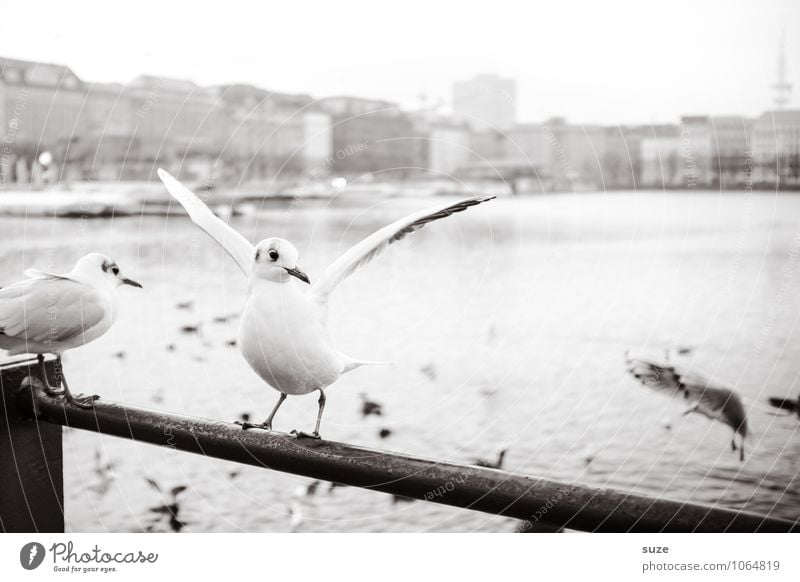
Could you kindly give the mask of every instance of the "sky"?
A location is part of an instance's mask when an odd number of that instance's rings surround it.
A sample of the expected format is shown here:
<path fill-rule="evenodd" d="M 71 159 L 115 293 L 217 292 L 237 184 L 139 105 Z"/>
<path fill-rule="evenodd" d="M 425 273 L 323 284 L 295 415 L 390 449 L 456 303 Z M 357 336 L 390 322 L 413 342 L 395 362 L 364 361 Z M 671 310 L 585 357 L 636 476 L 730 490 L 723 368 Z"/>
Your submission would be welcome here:
<path fill-rule="evenodd" d="M 282 92 L 308 93 L 314 96 L 351 95 L 392 100 L 408 107 L 419 106 L 423 94 L 429 103 L 450 101 L 452 83 L 484 72 L 516 78 L 518 120 L 532 122 L 559 115 L 577 123 L 647 123 L 674 122 L 683 114 L 758 114 L 771 107 L 781 34 L 785 33 L 789 80 L 794 84 L 791 105 L 800 108 L 800 7 L 798 0 L 671 1 L 525 1 L 457 2 L 406 0 L 399 2 L 328 1 L 183 3 L 160 0 L 64 2 L 60 0 L 6 3 L 0 21 L 0 56 L 67 64 L 85 81 L 125 82 L 142 73 L 190 79 L 204 85 L 243 82 Z"/>

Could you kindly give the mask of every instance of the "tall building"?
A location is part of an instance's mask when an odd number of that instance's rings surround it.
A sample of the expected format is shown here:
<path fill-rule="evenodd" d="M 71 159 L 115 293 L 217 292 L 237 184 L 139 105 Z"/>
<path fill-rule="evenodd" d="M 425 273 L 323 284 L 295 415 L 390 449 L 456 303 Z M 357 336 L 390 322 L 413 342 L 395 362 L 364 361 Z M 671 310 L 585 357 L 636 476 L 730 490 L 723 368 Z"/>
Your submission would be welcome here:
<path fill-rule="evenodd" d="M 511 127 L 516 121 L 516 112 L 517 96 L 516 81 L 509 78 L 503 78 L 493 74 L 481 74 L 470 80 L 456 82 L 453 86 L 453 112 L 458 119 L 467 123 L 475 130 L 505 130 Z"/>
<path fill-rule="evenodd" d="M 608 189 L 626 189 L 639 187 L 641 177 L 641 143 L 647 135 L 647 126 L 611 126 L 606 128 L 605 152 L 601 160 L 604 187 Z"/>
<path fill-rule="evenodd" d="M 541 123 L 517 125 L 507 132 L 506 151 L 506 158 L 527 166 L 529 174 L 539 177 L 546 176 L 552 181 L 552 188 L 556 190 L 569 190 L 590 185 L 600 188 L 604 186 L 603 173 L 603 162 L 605 158 L 607 137 L 605 128 L 594 125 L 571 124 L 562 118 L 553 118 Z"/>
<path fill-rule="evenodd" d="M 420 140 L 419 130 L 410 116 L 399 108 L 397 104 L 384 101 L 352 97 L 337 96 L 319 100 L 316 105 L 331 116 L 333 149 L 332 160 L 332 171 L 348 178 L 366 175 L 378 175 L 382 178 L 403 177 L 416 173 L 419 169 L 418 147 Z"/>
<path fill-rule="evenodd" d="M 20 178 L 26 182 L 39 155 L 44 152 L 50 152 L 59 165 L 67 146 L 81 128 L 78 122 L 85 95 L 84 84 L 71 69 L 62 65 L 43 63 L 14 59 L 0 58 L 0 146 L 0 182 L 9 182 Z"/>
<path fill-rule="evenodd" d="M 652 125 L 642 139 L 640 145 L 640 157 L 641 163 L 640 182 L 643 187 L 650 188 L 671 188 L 679 185 L 683 177 L 681 165 L 681 140 L 679 127 L 672 125 Z"/>
<path fill-rule="evenodd" d="M 752 177 L 753 170 L 752 147 L 753 120 L 742 116 L 730 115 L 732 116 L 714 116 L 710 118 L 712 133 L 712 143 L 711 162 L 712 184 L 723 188 L 740 186 Z"/>

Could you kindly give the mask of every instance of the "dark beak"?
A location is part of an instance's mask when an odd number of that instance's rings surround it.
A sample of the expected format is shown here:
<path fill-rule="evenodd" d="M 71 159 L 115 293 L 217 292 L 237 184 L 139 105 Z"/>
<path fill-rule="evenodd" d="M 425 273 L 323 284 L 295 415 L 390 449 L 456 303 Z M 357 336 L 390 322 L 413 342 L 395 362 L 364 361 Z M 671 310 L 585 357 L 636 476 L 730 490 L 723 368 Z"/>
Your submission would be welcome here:
<path fill-rule="evenodd" d="M 128 285 L 139 288 L 143 288 L 141 284 L 133 280 L 126 278 L 124 278 L 121 280 L 123 284 Z"/>
<path fill-rule="evenodd" d="M 310 284 L 310 281 L 307 275 L 301 270 L 295 267 L 291 269 L 289 267 L 284 269 L 291 275 L 308 284 Z"/>

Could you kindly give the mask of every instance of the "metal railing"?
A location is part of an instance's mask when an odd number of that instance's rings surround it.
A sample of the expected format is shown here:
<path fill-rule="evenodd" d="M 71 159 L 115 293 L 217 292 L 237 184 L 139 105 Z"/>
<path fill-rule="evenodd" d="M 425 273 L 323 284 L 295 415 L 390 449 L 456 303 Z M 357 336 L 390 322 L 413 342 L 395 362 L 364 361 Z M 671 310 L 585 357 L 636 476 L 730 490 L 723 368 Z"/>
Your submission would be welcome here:
<path fill-rule="evenodd" d="M 482 467 L 458 464 L 369 449 L 326 440 L 299 439 L 279 432 L 245 431 L 233 423 L 184 416 L 101 400 L 91 409 L 81 409 L 43 392 L 36 361 L 26 360 L 0 366 L 3 408 L 0 420 L 0 529 L 4 531 L 64 531 L 61 425 L 207 456 L 390 494 L 524 520 L 529 529 L 557 530 L 561 528 L 602 532 L 787 532 L 800 530 L 797 522 L 719 507 L 662 499 L 611 489 L 561 482 Z M 45 363 L 49 377 L 54 373 L 52 360 Z"/>

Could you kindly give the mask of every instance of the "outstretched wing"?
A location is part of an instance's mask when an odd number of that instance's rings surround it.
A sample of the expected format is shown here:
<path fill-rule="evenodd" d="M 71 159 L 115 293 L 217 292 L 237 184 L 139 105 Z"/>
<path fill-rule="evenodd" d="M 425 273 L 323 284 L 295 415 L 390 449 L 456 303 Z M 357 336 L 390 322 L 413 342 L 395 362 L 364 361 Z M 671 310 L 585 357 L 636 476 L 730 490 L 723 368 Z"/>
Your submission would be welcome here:
<path fill-rule="evenodd" d="M 193 193 L 163 169 L 158 169 L 158 175 L 170 193 L 185 209 L 193 222 L 216 241 L 234 260 L 248 279 L 250 277 L 256 248 L 239 233 L 220 219 Z"/>
<path fill-rule="evenodd" d="M 371 260 L 391 244 L 404 238 L 429 223 L 449 216 L 495 198 L 493 195 L 486 197 L 474 197 L 457 202 L 441 205 L 409 215 L 377 231 L 352 247 L 327 268 L 323 274 L 312 286 L 310 290 L 310 297 L 321 304 L 326 303 L 332 291 L 347 277 Z"/>
<path fill-rule="evenodd" d="M 728 401 L 740 402 L 740 399 L 733 390 L 704 376 L 685 369 L 681 366 L 637 358 L 628 361 L 631 366 L 629 372 L 645 386 L 660 392 L 683 399 L 702 408 L 703 413 L 709 415 L 711 411 L 719 411 L 727 406 Z"/>
<path fill-rule="evenodd" d="M 671 396 L 683 396 L 688 398 L 688 394 L 684 390 L 682 375 L 678 373 L 673 366 L 665 363 L 652 361 L 639 358 L 635 358 L 628 361 L 630 367 L 628 371 L 645 386 L 652 389 Z"/>

